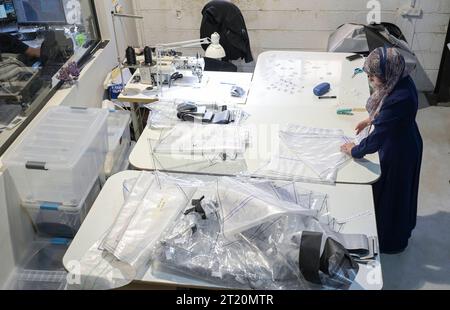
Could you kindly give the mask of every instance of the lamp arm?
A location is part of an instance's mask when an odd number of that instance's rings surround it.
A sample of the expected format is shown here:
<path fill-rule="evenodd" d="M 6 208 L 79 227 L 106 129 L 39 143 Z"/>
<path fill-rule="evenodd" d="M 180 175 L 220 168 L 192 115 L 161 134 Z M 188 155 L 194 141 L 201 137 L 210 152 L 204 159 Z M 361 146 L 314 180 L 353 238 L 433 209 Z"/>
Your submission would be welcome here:
<path fill-rule="evenodd" d="M 158 44 L 158 47 L 165 48 L 179 48 L 190 47 L 205 44 L 210 44 L 211 42 L 210 38 L 203 38 L 201 39 L 193 40 L 177 42 L 162 44 Z"/>

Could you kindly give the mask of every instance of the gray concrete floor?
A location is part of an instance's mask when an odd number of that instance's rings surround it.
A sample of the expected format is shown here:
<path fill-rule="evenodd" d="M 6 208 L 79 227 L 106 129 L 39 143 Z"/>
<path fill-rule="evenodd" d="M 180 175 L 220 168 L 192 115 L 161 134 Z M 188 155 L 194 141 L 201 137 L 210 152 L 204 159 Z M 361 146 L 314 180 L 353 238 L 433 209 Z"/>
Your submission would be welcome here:
<path fill-rule="evenodd" d="M 421 107 L 417 119 L 424 142 L 424 149 L 419 196 L 419 205 L 417 226 L 410 241 L 409 246 L 404 253 L 397 255 L 381 255 L 384 283 L 384 289 L 392 290 L 401 289 L 427 289 L 450 290 L 450 107 L 428 107 L 421 95 Z"/>

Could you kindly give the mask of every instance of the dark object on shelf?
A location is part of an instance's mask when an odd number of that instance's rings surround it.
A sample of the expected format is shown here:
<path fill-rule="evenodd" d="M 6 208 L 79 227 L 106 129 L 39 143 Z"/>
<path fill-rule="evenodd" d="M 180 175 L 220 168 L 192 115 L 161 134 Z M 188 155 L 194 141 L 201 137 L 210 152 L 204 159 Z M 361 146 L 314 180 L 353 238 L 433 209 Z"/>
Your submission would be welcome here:
<path fill-rule="evenodd" d="M 144 49 L 144 53 L 145 63 L 147 65 L 152 65 L 153 60 L 152 49 L 150 47 L 146 46 Z"/>
<path fill-rule="evenodd" d="M 127 65 L 130 66 L 136 66 L 137 64 L 137 60 L 136 53 L 133 47 L 129 46 L 126 50 L 126 55 Z M 134 74 L 136 70 L 137 69 L 131 68 L 129 68 L 131 74 Z"/>
<path fill-rule="evenodd" d="M 205 63 L 205 71 L 209 71 L 228 72 L 237 72 L 237 68 L 238 67 L 233 64 L 228 62 L 210 58 L 205 57 L 204 59 Z"/>

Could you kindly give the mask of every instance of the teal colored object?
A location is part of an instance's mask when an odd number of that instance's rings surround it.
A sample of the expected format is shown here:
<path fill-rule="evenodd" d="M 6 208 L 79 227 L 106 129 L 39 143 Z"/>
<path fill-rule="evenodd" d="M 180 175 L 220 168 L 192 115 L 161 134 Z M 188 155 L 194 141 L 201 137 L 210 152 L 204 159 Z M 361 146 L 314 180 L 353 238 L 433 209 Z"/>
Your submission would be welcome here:
<path fill-rule="evenodd" d="M 357 75 L 362 73 L 365 71 L 363 69 L 359 68 L 355 68 L 353 78 Z"/>
<path fill-rule="evenodd" d="M 350 108 L 340 108 L 342 109 L 338 109 L 337 112 L 338 115 L 354 115 L 353 112 L 354 111 Z"/>

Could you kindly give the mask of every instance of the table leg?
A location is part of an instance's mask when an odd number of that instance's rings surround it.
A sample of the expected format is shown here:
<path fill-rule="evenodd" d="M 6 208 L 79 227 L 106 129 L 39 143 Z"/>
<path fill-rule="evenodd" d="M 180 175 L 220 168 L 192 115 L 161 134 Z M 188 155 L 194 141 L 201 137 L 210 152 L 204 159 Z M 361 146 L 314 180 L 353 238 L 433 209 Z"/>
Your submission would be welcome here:
<path fill-rule="evenodd" d="M 132 122 L 134 130 L 134 133 L 136 141 L 138 141 L 140 136 L 142 132 L 142 127 L 140 118 L 138 114 L 139 108 L 139 104 L 137 103 L 131 103 L 130 106 Z"/>

